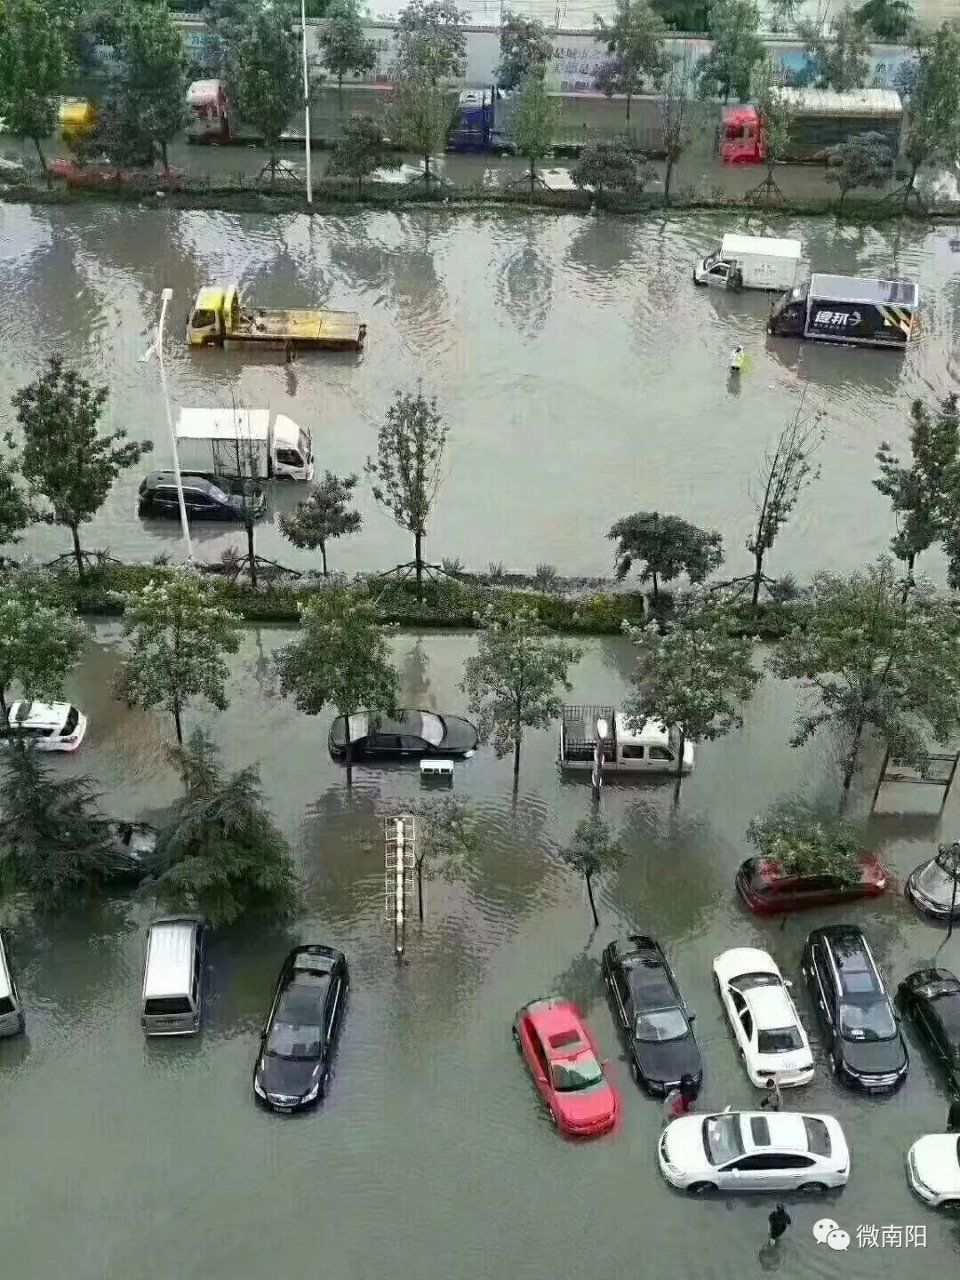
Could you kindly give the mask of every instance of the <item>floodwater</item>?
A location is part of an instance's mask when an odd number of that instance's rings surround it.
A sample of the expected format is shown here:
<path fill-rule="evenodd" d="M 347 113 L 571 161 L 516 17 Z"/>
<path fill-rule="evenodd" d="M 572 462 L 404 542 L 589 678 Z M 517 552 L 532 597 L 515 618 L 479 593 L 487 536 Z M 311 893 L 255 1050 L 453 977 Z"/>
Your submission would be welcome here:
<path fill-rule="evenodd" d="M 233 669 L 229 710 L 207 718 L 231 767 L 260 760 L 266 798 L 292 843 L 306 883 L 306 911 L 286 929 L 225 932 L 210 945 L 205 1026 L 197 1040 L 145 1045 L 136 1015 L 148 904 L 123 898 L 52 920 L 6 914 L 28 1016 L 28 1036 L 0 1044 L 0 1237 L 6 1271 L 33 1280 L 301 1275 L 422 1280 L 672 1275 L 713 1280 L 776 1268 L 785 1277 L 870 1276 L 891 1263 L 905 1280 L 957 1267 L 960 1227 L 911 1198 L 902 1167 L 910 1142 L 945 1123 L 945 1086 L 915 1043 L 907 1085 L 891 1100 L 863 1100 L 832 1083 L 820 1051 L 816 1083 L 786 1103 L 837 1114 L 854 1150 L 850 1185 L 823 1203 L 789 1202 L 794 1223 L 775 1260 L 758 1258 L 771 1204 L 764 1198 L 692 1202 L 663 1185 L 654 1158 L 661 1111 L 630 1082 L 597 973 L 601 948 L 615 934 L 642 929 L 661 938 L 694 1011 L 706 1061 L 703 1107 L 754 1103 L 710 984 L 710 960 L 730 945 L 764 945 L 793 980 L 807 929 L 845 917 L 865 925 L 890 985 L 932 958 L 943 934 L 918 919 L 895 888 L 882 902 L 764 923 L 741 912 L 731 885 L 751 815 L 793 792 L 832 806 L 837 781 L 829 742 L 788 748 L 794 692 L 764 683 L 740 732 L 703 750 L 674 811 L 669 786 L 610 784 L 601 807 L 629 856 L 599 888 L 600 929 L 593 933 L 582 885 L 557 858 L 590 803 L 589 788 L 558 778 L 554 731 L 529 735 L 516 798 L 508 764 L 486 749 L 456 770 L 455 791 L 475 809 L 483 840 L 460 883 L 429 882 L 425 925 L 410 925 L 405 964 L 397 967 L 383 909 L 382 820 L 418 799 L 415 769 L 358 769 L 351 792 L 324 750 L 328 719 L 301 716 L 271 687 L 271 654 L 290 632 L 248 629 Z M 394 390 L 423 382 L 451 425 L 445 475 L 427 542 L 430 553 L 526 568 L 547 560 L 564 572 L 603 573 L 611 562 L 605 531 L 620 514 L 654 505 L 723 531 L 733 572 L 744 568 L 749 482 L 758 459 L 806 387 L 807 405 L 826 413 L 821 480 L 776 547 L 776 572 L 852 567 L 877 554 L 891 531 L 885 504 L 870 484 L 879 439 L 904 443 L 909 399 L 952 389 L 957 297 L 951 230 L 855 231 L 824 222 L 774 224 L 800 235 L 818 268 L 911 274 L 921 281 L 925 331 L 907 357 L 766 341 L 764 298 L 718 296 L 691 286 L 691 260 L 735 220 L 688 216 L 657 220 L 376 214 L 346 219 L 262 218 L 104 208 L 45 211 L 0 206 L 0 400 L 30 378 L 54 349 L 111 384 L 110 421 L 157 443 L 155 464 L 167 465 L 156 370 L 141 363 L 164 285 L 175 290 L 167 357 L 175 403 L 270 405 L 313 427 L 320 466 L 359 471 Z M 318 1113 L 282 1119 L 257 1111 L 249 1087 L 258 1034 L 284 953 L 298 940 L 326 941 L 346 950 L 354 980 L 331 1096 Z M 510 1043 L 510 1021 L 519 1004 L 552 991 L 583 1005 L 624 1098 L 619 1132 L 586 1146 L 564 1142 L 550 1127 Z M 91 773 L 110 813 L 157 820 L 177 789 L 162 752 L 171 728 L 161 717 L 123 709 L 109 697 L 120 637 L 116 624 L 97 626 L 69 692 L 91 717 L 88 741 L 56 771 Z M 264 305 L 322 300 L 363 310 L 371 331 L 361 360 L 303 355 L 295 364 L 183 349 L 181 321 L 199 284 L 234 276 Z M 935 797 L 920 788 L 889 789 L 869 837 L 900 878 L 958 828 L 954 803 L 939 820 Z M 393 641 L 409 704 L 462 712 L 457 684 L 472 636 L 398 633 Z M 130 557 L 180 551 L 176 529 L 138 524 L 134 472 L 120 483 L 86 541 Z M 332 564 L 351 570 L 392 565 L 410 549 L 360 487 L 365 530 L 331 550 Z M 627 688 L 629 649 L 621 640 L 587 642 L 570 701 L 619 701 Z M 859 1227 L 925 1227 L 925 1247 L 885 1244 L 883 1257 L 856 1242 Z M 828 1214 L 852 1235 L 846 1255 L 815 1243 L 811 1225 Z M 740 340 L 750 355 L 738 395 L 726 384 L 726 354 Z M 67 547 L 59 530 L 39 529 L 24 549 L 45 557 Z M 265 527 L 260 550 L 296 565 L 310 564 Z M 197 530 L 202 555 L 214 559 L 237 535 Z M 854 803 L 863 806 L 872 782 L 868 760 Z M 800 1013 L 815 1033 L 809 1000 L 798 982 Z M 956 937 L 938 962 L 960 967 Z"/>
<path fill-rule="evenodd" d="M 308 888 L 305 914 L 285 929 L 225 932 L 209 947 L 205 1023 L 197 1040 L 145 1043 L 138 1025 L 138 996 L 148 905 L 122 898 L 54 920 L 20 918 L 9 933 L 29 1017 L 27 1038 L 0 1043 L 0 1143 L 5 1156 L 0 1227 L 6 1271 L 32 1280 L 67 1274 L 79 1280 L 325 1275 L 337 1280 L 383 1275 L 431 1280 L 653 1274 L 716 1278 L 757 1274 L 770 1204 L 764 1197 L 692 1202 L 662 1183 L 654 1158 L 662 1108 L 639 1093 L 627 1073 L 598 975 L 602 946 L 619 933 L 647 930 L 662 940 L 693 1010 L 706 1061 L 703 1107 L 756 1105 L 711 987 L 710 960 L 729 945 L 762 945 L 794 980 L 807 928 L 846 916 L 864 923 L 889 981 L 930 960 L 942 934 L 919 921 L 897 891 L 878 903 L 766 922 L 745 916 L 731 888 L 747 818 L 772 797 L 794 791 L 833 798 L 829 750 L 822 742 L 796 753 L 785 744 L 793 694 L 781 685 L 763 687 L 741 733 L 703 751 L 674 811 L 670 785 L 610 783 L 601 805 L 628 858 L 599 888 L 600 927 L 594 934 L 582 885 L 556 856 L 590 805 L 589 787 L 558 778 L 553 731 L 529 736 L 515 799 L 510 766 L 486 749 L 456 769 L 454 788 L 477 815 L 482 846 L 457 884 L 428 881 L 425 924 L 409 926 L 405 962 L 397 966 L 383 904 L 382 821 L 419 797 L 416 769 L 357 769 L 352 793 L 324 749 L 327 721 L 299 715 L 270 689 L 269 656 L 290 632 L 249 630 L 233 667 L 230 708 L 210 722 L 232 767 L 260 759 L 266 798 L 291 841 Z M 906 1280 L 955 1267 L 960 1245 L 957 1224 L 913 1201 L 902 1163 L 913 1138 L 944 1124 L 947 1102 L 943 1084 L 915 1044 L 907 1085 L 891 1100 L 864 1100 L 833 1083 L 814 1034 L 819 1063 L 816 1082 L 786 1104 L 835 1113 L 845 1125 L 854 1155 L 850 1185 L 821 1203 L 787 1199 L 795 1222 L 778 1259 L 783 1277 L 875 1275 L 878 1258 L 856 1244 L 857 1226 L 925 1226 L 926 1247 L 900 1248 L 893 1262 Z M 283 955 L 301 939 L 336 944 L 350 957 L 352 988 L 331 1094 L 318 1113 L 278 1118 L 255 1108 L 250 1083 L 259 1032 Z M 550 1125 L 510 1041 L 510 1021 L 519 1004 L 552 991 L 580 1002 L 624 1100 L 618 1132 L 588 1145 L 566 1142 Z M 155 817 L 177 790 L 161 751 L 171 728 L 161 717 L 123 711 L 109 697 L 120 628 L 98 626 L 72 690 L 92 718 L 89 736 L 78 756 L 54 761 L 58 772 L 92 772 L 114 814 Z M 462 707 L 457 682 L 472 636 L 400 634 L 392 642 L 410 701 L 439 708 Z M 625 641 L 590 642 L 574 674 L 573 698 L 622 697 L 630 658 Z M 901 876 L 926 855 L 938 834 L 937 818 L 876 819 L 872 837 Z M 846 1257 L 814 1243 L 812 1223 L 828 1214 L 855 1238 Z M 813 1032 L 812 1008 L 798 980 L 800 1013 Z M 939 959 L 960 966 L 960 943 L 954 938 Z"/>
<path fill-rule="evenodd" d="M 443 481 L 430 522 L 426 551 L 481 569 L 494 560 L 524 571 L 546 561 L 566 573 L 601 574 L 612 565 L 606 533 L 616 518 L 643 507 L 674 512 L 722 532 L 732 572 L 745 569 L 751 482 L 764 451 L 806 391 L 806 409 L 823 411 L 827 438 L 819 456 L 822 476 L 777 544 L 770 571 L 807 576 L 817 566 L 848 568 L 876 555 L 893 529 L 886 503 L 872 488 L 875 450 L 883 439 L 904 444 L 911 398 L 943 394 L 955 386 L 954 340 L 958 311 L 956 228 L 838 226 L 831 220 L 749 219 L 750 230 L 799 235 L 809 261 L 820 270 L 914 276 L 921 285 L 923 332 L 906 356 L 766 338 L 768 299 L 760 293 L 732 296 L 693 287 L 691 265 L 728 230 L 748 223 L 730 213 L 645 218 L 466 215 L 429 210 L 336 218 L 268 217 L 89 205 L 70 210 L 0 207 L 0 405 L 56 350 L 111 386 L 107 421 L 156 444 L 150 467 L 170 464 L 157 367 L 137 360 L 152 339 L 162 288 L 173 288 L 167 347 L 168 382 L 174 406 L 242 405 L 284 411 L 313 430 L 318 465 L 340 473 L 361 472 L 394 392 L 423 384 L 450 427 Z M 318 303 L 360 310 L 370 329 L 363 357 L 306 354 L 287 367 L 281 355 L 186 350 L 182 326 L 198 286 L 238 278 L 251 299 L 267 306 Z M 180 550 L 174 524 L 142 525 L 134 516 L 139 467 L 125 475 L 85 535 L 88 544 L 140 558 Z M 365 528 L 331 549 L 331 563 L 348 571 L 383 568 L 409 557 L 408 540 L 375 505 L 364 482 L 357 491 Z M 199 554 L 210 560 L 240 540 L 235 530 L 197 527 Z M 284 545 L 274 525 L 264 522 L 261 552 L 301 568 L 310 558 Z M 27 548 L 45 556 L 67 547 L 62 531 L 46 528 L 31 536 Z M 737 341 L 745 345 L 749 363 L 737 386 L 727 381 L 727 355 Z M 276 507 L 297 500 L 292 487 L 275 496 Z"/>

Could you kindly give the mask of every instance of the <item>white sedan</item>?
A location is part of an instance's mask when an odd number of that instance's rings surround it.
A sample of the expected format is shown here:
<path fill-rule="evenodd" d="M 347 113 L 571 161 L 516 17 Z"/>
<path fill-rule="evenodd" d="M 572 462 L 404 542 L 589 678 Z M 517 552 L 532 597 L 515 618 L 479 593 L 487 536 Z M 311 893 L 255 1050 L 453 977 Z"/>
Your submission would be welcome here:
<path fill-rule="evenodd" d="M 917 1140 L 910 1149 L 907 1159 L 907 1176 L 912 1187 L 921 1198 L 931 1205 L 952 1208 L 960 1208 L 960 1139 L 956 1133 L 937 1133 L 924 1136 Z"/>
<path fill-rule="evenodd" d="M 47 704 L 30 701 L 16 701 L 10 705 L 7 724 L 0 724 L 0 744 L 5 744 L 15 738 L 34 745 L 38 751 L 52 751 L 71 752 L 77 749 L 83 740 L 87 727 L 87 717 L 75 707 L 66 703 Z"/>
<path fill-rule="evenodd" d="M 849 1177 L 850 1155 L 841 1126 L 833 1116 L 783 1112 L 726 1112 L 720 1114 L 682 1116 L 669 1123 L 661 1134 L 658 1153 L 661 1172 L 670 1183 L 695 1195 L 719 1191 L 793 1191 L 817 1193 L 845 1185 Z"/>
<path fill-rule="evenodd" d="M 713 962 L 714 979 L 720 999 L 734 1032 L 749 1079 L 756 1087 L 764 1087 L 772 1078 L 782 1087 L 794 1087 L 809 1083 L 814 1073 L 813 1059 L 808 1040 L 785 982 L 776 964 L 768 954 L 758 949 L 739 948 L 722 953 Z"/>

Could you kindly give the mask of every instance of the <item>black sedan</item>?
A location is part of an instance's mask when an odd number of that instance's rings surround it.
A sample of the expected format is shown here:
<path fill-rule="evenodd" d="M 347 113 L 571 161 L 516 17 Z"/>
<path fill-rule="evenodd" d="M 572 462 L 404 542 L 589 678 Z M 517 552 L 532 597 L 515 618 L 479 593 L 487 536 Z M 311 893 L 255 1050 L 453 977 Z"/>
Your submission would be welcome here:
<path fill-rule="evenodd" d="M 289 1112 L 314 1104 L 324 1096 L 331 1071 L 331 1061 L 339 1036 L 349 981 L 346 960 L 341 951 L 322 945 L 307 945 L 292 950 L 282 967 L 273 1004 L 261 1037 L 261 1048 L 253 1076 L 253 1086 L 256 1097 L 265 1105 L 276 1111 Z"/>
<path fill-rule="evenodd" d="M 934 968 L 914 971 L 900 983 L 897 994 L 897 1001 L 904 1014 L 909 1017 L 918 1032 L 927 1042 L 943 1066 L 952 1089 L 960 1096 L 960 981 L 950 970 Z"/>
<path fill-rule="evenodd" d="M 366 759 L 409 759 L 429 757 L 445 757 L 468 758 L 474 754 L 478 743 L 478 733 L 474 725 L 462 718 L 423 710 L 401 711 L 396 719 L 370 712 L 360 712 L 349 716 L 349 739 L 351 758 L 354 762 Z M 343 761 L 346 757 L 348 721 L 346 717 L 337 716 L 332 723 L 329 734 L 329 751 L 334 759 Z"/>
<path fill-rule="evenodd" d="M 635 935 L 611 943 L 603 950 L 602 967 L 613 1009 L 629 1051 L 634 1078 L 641 1087 L 654 1095 L 665 1095 L 686 1074 L 692 1076 L 698 1088 L 702 1080 L 702 1062 L 700 1050 L 691 1025 L 693 1017 L 686 1009 L 671 969 L 659 944 L 650 937 Z"/>
<path fill-rule="evenodd" d="M 259 518 L 264 512 L 265 498 L 262 490 L 243 481 L 208 473 L 182 472 L 180 477 L 187 520 L 207 519 L 236 521 L 242 523 L 249 517 Z M 176 476 L 173 472 L 155 472 L 145 477 L 141 483 L 138 495 L 138 515 L 142 518 L 165 518 L 179 519 L 180 513 Z"/>

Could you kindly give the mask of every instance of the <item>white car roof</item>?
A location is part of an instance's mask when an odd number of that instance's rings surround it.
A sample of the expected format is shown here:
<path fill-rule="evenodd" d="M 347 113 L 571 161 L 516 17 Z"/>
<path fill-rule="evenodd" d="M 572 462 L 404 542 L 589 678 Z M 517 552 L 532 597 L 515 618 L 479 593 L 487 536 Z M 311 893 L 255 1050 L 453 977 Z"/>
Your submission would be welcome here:
<path fill-rule="evenodd" d="M 64 724 L 72 705 L 64 702 L 49 704 L 34 702 L 17 701 L 10 705 L 9 716 L 10 723 L 15 722 L 27 727 L 46 728 L 59 728 Z M 29 707 L 29 714 L 19 720 L 20 709 L 25 706 Z"/>
<path fill-rule="evenodd" d="M 797 1025 L 797 1018 L 785 989 L 782 985 L 749 988 L 742 994 L 754 1017 L 758 1030 L 769 1030 Z"/>
<path fill-rule="evenodd" d="M 192 959 L 194 930 L 197 923 L 195 918 L 183 917 L 153 922 L 150 928 L 145 966 L 143 995 L 145 999 L 157 997 L 186 995 L 190 992 L 192 975 Z"/>
<path fill-rule="evenodd" d="M 670 743 L 669 734 L 662 724 L 652 721 L 646 721 L 637 729 L 630 728 L 627 717 L 624 713 L 616 712 L 614 717 L 617 740 L 622 744 L 669 747 Z"/>
<path fill-rule="evenodd" d="M 734 981 L 736 977 L 751 973 L 769 973 L 781 977 L 778 966 L 767 953 L 757 948 L 735 948 L 722 953 L 714 961 L 714 969 L 729 981 Z"/>
<path fill-rule="evenodd" d="M 747 1153 L 772 1149 L 807 1151 L 809 1147 L 803 1115 L 795 1112 L 765 1112 L 740 1112 L 740 1129 L 744 1148 Z M 769 1143 L 758 1143 L 754 1141 L 751 1130 L 751 1121 L 758 1117 L 766 1119 L 770 1137 Z"/>

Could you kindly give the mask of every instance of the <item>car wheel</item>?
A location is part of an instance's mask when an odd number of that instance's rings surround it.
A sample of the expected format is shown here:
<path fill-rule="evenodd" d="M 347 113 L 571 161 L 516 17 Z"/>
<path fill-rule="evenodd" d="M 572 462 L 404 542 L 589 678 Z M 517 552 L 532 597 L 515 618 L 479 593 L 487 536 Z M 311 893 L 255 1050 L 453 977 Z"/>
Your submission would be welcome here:
<path fill-rule="evenodd" d="M 638 1064 L 637 1064 L 635 1060 L 631 1062 L 631 1069 L 633 1077 L 638 1086 L 645 1087 L 643 1078 Z"/>
<path fill-rule="evenodd" d="M 511 1033 L 514 1046 L 518 1053 L 522 1051 L 520 1038 L 515 1028 L 513 1028 Z"/>
<path fill-rule="evenodd" d="M 939 1202 L 939 1207 L 947 1210 L 954 1211 L 960 1210 L 960 1200 L 953 1198 L 948 1198 Z"/>
<path fill-rule="evenodd" d="M 696 1196 L 704 1196 L 712 1194 L 718 1190 L 717 1185 L 710 1182 L 700 1181 L 689 1185 L 687 1189 L 689 1194 Z"/>
<path fill-rule="evenodd" d="M 722 999 L 722 995 L 721 990 L 720 983 L 716 973 L 714 971 L 713 976 L 713 983 L 715 991 L 718 997 Z"/>
<path fill-rule="evenodd" d="M 826 1194 L 828 1189 L 826 1185 L 820 1182 L 807 1182 L 799 1185 L 798 1190 L 801 1194 L 805 1194 L 813 1196 L 820 1196 Z"/>

